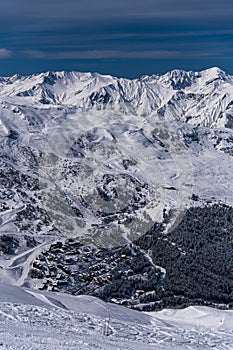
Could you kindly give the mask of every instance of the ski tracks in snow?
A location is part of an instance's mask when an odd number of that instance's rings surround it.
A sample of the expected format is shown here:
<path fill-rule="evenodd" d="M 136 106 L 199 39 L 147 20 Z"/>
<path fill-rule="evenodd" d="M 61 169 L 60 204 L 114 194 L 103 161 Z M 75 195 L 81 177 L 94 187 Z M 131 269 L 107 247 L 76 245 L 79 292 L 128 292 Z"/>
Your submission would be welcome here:
<path fill-rule="evenodd" d="M 106 323 L 106 317 L 101 317 L 94 312 L 91 314 L 69 310 L 45 304 L 45 307 L 25 304 L 19 304 L 7 302 L 0 302 L 0 349 L 24 350 L 28 349 L 39 350 L 43 349 L 56 350 L 76 349 L 85 350 L 97 349 L 102 350 L 131 350 L 135 349 L 142 350 L 150 349 L 163 350 L 177 349 L 181 350 L 196 349 L 208 350 L 212 348 L 218 350 L 231 350 L 233 342 L 233 330 L 220 328 L 216 330 L 205 327 L 196 327 L 190 326 L 185 328 L 180 326 L 173 320 L 169 321 L 153 317 L 148 316 L 148 323 L 144 322 L 132 321 L 129 316 L 128 322 L 124 317 L 122 322 L 119 318 L 119 309 L 117 315 L 112 314 L 109 323 L 108 337 L 104 331 Z M 82 303 L 82 300 L 77 299 L 77 302 Z M 134 311 L 128 310 L 129 314 Z M 95 308 L 95 302 L 92 307 Z"/>

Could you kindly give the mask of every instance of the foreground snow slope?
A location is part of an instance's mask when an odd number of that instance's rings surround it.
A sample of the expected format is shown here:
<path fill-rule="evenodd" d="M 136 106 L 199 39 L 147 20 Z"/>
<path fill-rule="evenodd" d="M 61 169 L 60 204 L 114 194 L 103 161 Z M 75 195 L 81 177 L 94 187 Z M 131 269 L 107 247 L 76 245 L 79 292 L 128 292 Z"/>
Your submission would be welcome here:
<path fill-rule="evenodd" d="M 182 310 L 166 310 L 156 313 L 145 314 L 114 305 L 110 305 L 92 297 L 82 296 L 76 297 L 58 293 L 42 292 L 25 290 L 21 288 L 0 283 L 0 349 L 35 350 L 60 350 L 71 349 L 90 350 L 94 349 L 105 350 L 143 350 L 147 349 L 166 350 L 175 349 L 179 350 L 192 349 L 204 349 L 228 350 L 232 349 L 233 339 L 233 312 L 216 310 L 204 307 L 192 307 Z"/>

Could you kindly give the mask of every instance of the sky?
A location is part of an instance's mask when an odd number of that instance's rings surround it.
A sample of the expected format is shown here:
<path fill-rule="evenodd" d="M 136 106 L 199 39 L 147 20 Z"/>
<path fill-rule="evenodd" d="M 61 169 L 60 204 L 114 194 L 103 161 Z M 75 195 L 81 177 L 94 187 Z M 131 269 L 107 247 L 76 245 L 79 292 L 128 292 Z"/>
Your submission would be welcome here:
<path fill-rule="evenodd" d="M 96 0 L 0 0 L 0 76 L 7 76 L 17 73 L 22 75 L 46 71 L 88 71 L 114 75 L 120 77 L 136 78 L 146 74 L 161 74 L 174 69 L 179 69 L 199 71 L 213 66 L 217 66 L 229 73 L 233 74 L 233 0 Z"/>

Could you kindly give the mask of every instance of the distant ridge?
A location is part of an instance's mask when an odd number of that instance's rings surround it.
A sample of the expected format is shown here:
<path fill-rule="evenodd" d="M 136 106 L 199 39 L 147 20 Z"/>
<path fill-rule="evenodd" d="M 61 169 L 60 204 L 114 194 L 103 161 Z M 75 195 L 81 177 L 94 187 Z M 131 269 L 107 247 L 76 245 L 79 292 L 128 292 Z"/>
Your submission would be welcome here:
<path fill-rule="evenodd" d="M 142 76 L 141 78 L 133 80 L 113 77 L 109 75 L 103 75 L 96 73 L 64 72 L 49 72 L 24 76 L 16 75 L 6 78 L 0 78 L 0 99 L 10 103 L 25 104 L 41 108 L 51 106 L 77 106 L 81 110 L 111 110 L 117 112 L 142 116 L 152 115 L 160 120 L 170 121 L 175 120 L 191 124 L 212 127 L 231 127 L 233 110 L 233 77 L 216 67 L 199 72 L 188 72 L 181 70 L 174 70 L 163 75 Z"/>

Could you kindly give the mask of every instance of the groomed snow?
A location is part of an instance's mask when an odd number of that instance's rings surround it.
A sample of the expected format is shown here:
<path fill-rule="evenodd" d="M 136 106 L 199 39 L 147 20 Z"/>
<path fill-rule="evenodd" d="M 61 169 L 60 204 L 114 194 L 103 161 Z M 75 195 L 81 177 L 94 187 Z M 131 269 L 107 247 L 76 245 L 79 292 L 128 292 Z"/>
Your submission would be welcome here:
<path fill-rule="evenodd" d="M 0 349 L 62 350 L 71 349 L 90 350 L 94 349 L 109 350 L 141 350 L 151 349 L 162 350 L 205 349 L 228 350 L 232 349 L 233 339 L 233 311 L 224 311 L 203 307 L 189 307 L 183 310 L 165 310 L 155 313 L 142 313 L 119 306 L 105 303 L 93 297 L 85 296 L 73 296 L 60 293 L 55 293 L 32 291 L 0 282 Z"/>

